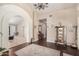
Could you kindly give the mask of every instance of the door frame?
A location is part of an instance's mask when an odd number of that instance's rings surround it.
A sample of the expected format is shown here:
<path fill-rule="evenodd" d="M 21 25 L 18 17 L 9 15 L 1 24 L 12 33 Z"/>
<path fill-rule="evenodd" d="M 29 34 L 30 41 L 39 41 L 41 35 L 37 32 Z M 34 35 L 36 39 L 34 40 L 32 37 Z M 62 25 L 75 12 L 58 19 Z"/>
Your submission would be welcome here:
<path fill-rule="evenodd" d="M 42 25 L 41 27 L 40 23 L 44 23 L 46 26 L 46 38 L 45 36 L 47 42 L 47 19 L 45 18 L 41 19 L 39 19 L 38 31 L 39 31 L 39 28 L 40 26 L 42 31 Z"/>

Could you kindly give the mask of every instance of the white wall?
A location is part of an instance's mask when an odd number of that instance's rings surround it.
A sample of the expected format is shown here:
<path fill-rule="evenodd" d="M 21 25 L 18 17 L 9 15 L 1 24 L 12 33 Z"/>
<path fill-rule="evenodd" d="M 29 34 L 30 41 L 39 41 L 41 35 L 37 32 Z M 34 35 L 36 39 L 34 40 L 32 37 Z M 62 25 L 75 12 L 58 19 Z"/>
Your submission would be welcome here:
<path fill-rule="evenodd" d="M 70 8 L 62 9 L 55 11 L 49 11 L 45 13 L 41 13 L 39 17 L 39 19 L 43 19 L 46 18 L 47 20 L 47 41 L 49 42 L 53 42 L 54 43 L 56 39 L 56 31 L 55 26 L 59 25 L 59 22 L 63 23 L 61 24 L 65 26 L 65 37 L 64 37 L 67 42 L 68 46 L 69 45 L 74 42 L 75 36 L 75 32 L 73 28 L 73 26 L 77 25 L 77 20 L 76 11 L 76 7 L 72 7 Z M 48 16 L 51 15 L 52 15 L 52 17 Z"/>
<path fill-rule="evenodd" d="M 40 15 L 37 14 L 39 14 L 35 9 L 34 11 L 34 40 L 32 41 L 37 41 L 38 39 L 38 24 L 39 24 L 38 20 Z"/>
<path fill-rule="evenodd" d="M 8 42 L 9 32 L 8 28 L 9 24 L 9 20 L 18 15 L 22 16 L 24 20 L 24 22 L 25 30 L 24 28 L 25 32 L 24 30 L 25 38 L 25 42 L 30 42 L 31 38 L 33 37 L 32 34 L 32 28 L 33 30 L 32 25 L 32 19 L 27 12 L 28 11 L 25 11 L 21 8 L 19 6 L 15 5 L 7 4 L 9 5 L 4 5 L 0 7 L 0 17 L 1 15 L 0 19 L 2 19 L 0 21 L 3 20 L 3 24 L 1 28 L 1 25 L 0 28 L 3 30 L 1 31 L 3 34 L 2 39 L 3 43 L 2 41 L 2 47 L 7 48 L 9 48 L 9 40 Z M 16 43 L 20 42 L 16 40 L 17 42 Z M 4 12 L 3 13 L 3 11 L 4 11 Z M 22 44 L 22 43 L 21 42 L 21 44 Z"/>
<path fill-rule="evenodd" d="M 79 48 L 79 5 L 78 3 L 77 10 L 77 23 L 78 27 L 77 34 L 77 40 L 78 50 Z"/>

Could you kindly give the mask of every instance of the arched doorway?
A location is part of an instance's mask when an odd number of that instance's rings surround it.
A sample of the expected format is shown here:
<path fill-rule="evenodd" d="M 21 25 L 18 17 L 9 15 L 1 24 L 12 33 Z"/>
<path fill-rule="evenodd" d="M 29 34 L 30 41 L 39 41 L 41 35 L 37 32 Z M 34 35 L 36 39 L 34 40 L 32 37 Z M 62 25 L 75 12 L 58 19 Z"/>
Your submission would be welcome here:
<path fill-rule="evenodd" d="M 0 13 L 1 17 L 0 16 L 1 20 L 0 19 L 1 23 L 0 29 L 1 27 L 0 31 L 2 34 L 1 38 L 0 39 L 1 41 L 2 39 L 1 43 L 1 47 L 6 48 L 6 49 L 10 48 L 9 45 L 10 45 L 9 42 L 8 38 L 9 36 L 9 26 L 10 22 L 9 24 L 10 20 L 15 20 L 13 19 L 17 17 L 15 16 L 21 16 L 23 21 L 24 33 L 25 40 L 24 38 L 25 42 L 30 42 L 32 37 L 33 37 L 32 34 L 32 28 L 33 30 L 32 25 L 32 19 L 27 12 L 18 6 L 16 5 L 7 4 L 2 6 L 1 6 L 0 10 L 1 14 Z M 15 43 L 19 43 L 18 42 L 16 39 L 17 42 Z"/>

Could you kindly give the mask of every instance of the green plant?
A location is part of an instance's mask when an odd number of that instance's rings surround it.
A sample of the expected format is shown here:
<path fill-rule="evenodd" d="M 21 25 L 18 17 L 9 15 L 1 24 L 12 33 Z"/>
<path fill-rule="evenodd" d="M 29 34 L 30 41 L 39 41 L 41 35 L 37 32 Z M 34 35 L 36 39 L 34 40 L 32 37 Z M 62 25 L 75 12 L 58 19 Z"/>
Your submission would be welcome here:
<path fill-rule="evenodd" d="M 5 50 L 5 48 L 0 48 L 0 52 L 1 51 Z"/>

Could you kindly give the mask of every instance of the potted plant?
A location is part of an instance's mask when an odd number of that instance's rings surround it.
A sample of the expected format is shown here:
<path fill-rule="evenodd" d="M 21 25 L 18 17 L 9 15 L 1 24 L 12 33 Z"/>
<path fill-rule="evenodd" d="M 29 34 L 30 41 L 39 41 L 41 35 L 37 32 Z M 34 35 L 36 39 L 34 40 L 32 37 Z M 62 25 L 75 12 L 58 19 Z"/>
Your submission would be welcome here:
<path fill-rule="evenodd" d="M 6 49 L 4 48 L 0 48 L 0 55 L 2 55 L 2 52 Z"/>

